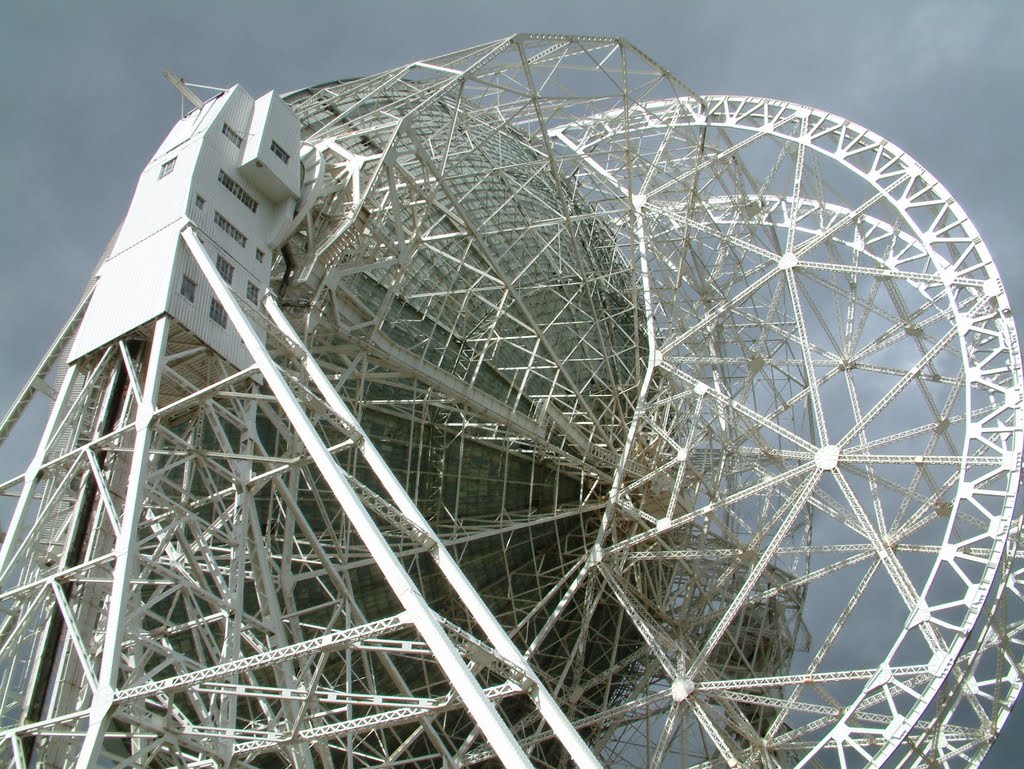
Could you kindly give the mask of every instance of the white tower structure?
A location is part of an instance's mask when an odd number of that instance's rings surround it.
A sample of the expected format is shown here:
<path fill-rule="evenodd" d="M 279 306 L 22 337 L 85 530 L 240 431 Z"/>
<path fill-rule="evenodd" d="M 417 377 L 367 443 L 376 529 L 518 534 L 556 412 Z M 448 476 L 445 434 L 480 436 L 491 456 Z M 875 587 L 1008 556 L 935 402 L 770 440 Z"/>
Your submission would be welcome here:
<path fill-rule="evenodd" d="M 254 99 L 236 85 L 181 118 L 143 171 L 131 205 L 79 307 L 0 426 L 1 441 L 34 397 L 52 397 L 51 413 L 26 471 L 0 486 L 13 505 L 0 557 L 0 760 L 13 767 L 772 767 L 976 767 L 1002 725 L 1022 683 L 1021 520 L 1013 514 L 1021 467 L 1024 409 L 1020 352 L 1005 293 L 982 239 L 948 191 L 901 150 L 857 124 L 815 109 L 768 99 L 699 95 L 622 39 L 522 35 L 373 76 Z"/>
<path fill-rule="evenodd" d="M 229 326 L 226 312 L 194 265 L 180 232 L 190 224 L 215 256 L 215 265 L 226 283 L 255 305 L 270 283 L 270 244 L 291 222 L 299 195 L 301 169 L 299 123 L 288 106 L 272 92 L 255 101 L 237 85 L 190 113 L 173 128 L 141 175 L 130 209 L 113 242 L 110 253 L 97 270 L 95 289 L 68 355 L 72 362 L 122 337 L 147 322 L 166 314 L 239 369 L 252 362 L 237 332 Z"/>

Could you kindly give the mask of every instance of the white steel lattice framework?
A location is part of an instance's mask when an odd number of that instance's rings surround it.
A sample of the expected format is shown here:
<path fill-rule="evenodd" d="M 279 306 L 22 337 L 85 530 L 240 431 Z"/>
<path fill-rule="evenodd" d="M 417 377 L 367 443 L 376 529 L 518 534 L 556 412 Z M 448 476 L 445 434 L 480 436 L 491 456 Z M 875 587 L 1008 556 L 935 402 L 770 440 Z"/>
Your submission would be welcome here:
<path fill-rule="evenodd" d="M 208 237 L 185 221 L 179 235 L 253 361 L 239 370 L 166 314 L 69 363 L 80 307 L 0 427 L 4 437 L 29 400 L 52 384 L 54 405 L 32 463 L 2 489 L 16 503 L 0 560 L 0 757 L 9 766 L 427 766 L 961 767 L 978 765 L 1022 686 L 1021 524 L 1013 515 L 1022 456 L 1022 362 L 1004 291 L 980 236 L 943 187 L 899 149 L 864 128 L 816 109 L 765 99 L 699 96 L 629 44 L 613 38 L 519 36 L 368 78 L 319 85 L 287 96 L 308 147 L 308 190 L 258 306 L 228 284 Z"/>

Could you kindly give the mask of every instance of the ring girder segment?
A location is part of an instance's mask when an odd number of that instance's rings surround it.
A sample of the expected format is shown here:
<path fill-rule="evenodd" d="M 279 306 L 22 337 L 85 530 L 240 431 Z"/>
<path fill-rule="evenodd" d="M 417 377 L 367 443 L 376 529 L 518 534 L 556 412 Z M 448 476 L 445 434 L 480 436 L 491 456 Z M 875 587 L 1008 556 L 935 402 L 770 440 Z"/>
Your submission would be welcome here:
<path fill-rule="evenodd" d="M 1020 442 L 1014 437 L 1017 419 L 1012 412 L 1017 399 L 1016 392 L 1019 388 L 1019 368 L 1015 337 L 1011 325 L 1004 321 L 1005 302 L 996 297 L 996 278 L 986 253 L 976 250 L 977 239 L 965 218 L 952 221 L 949 214 L 954 205 L 933 180 L 915 181 L 909 175 L 906 179 L 900 178 L 896 187 L 889 181 L 887 194 L 897 193 L 895 199 L 906 208 L 924 208 L 924 214 L 914 212 L 910 229 L 916 226 L 919 245 L 908 258 L 904 253 L 888 254 L 878 265 L 891 271 L 896 264 L 902 270 L 905 263 L 909 263 L 912 271 L 908 280 L 913 289 L 925 296 L 940 293 L 944 287 L 949 287 L 948 294 L 954 297 L 951 311 L 937 311 L 935 316 L 949 318 L 956 315 L 956 331 L 964 326 L 987 325 L 989 330 L 974 338 L 961 338 L 964 354 L 981 362 L 991 355 L 1002 363 L 1008 364 L 1008 370 L 1015 372 L 1005 379 L 995 367 L 990 370 L 990 380 L 976 388 L 975 392 L 982 404 L 976 411 L 967 406 L 967 420 L 979 424 L 988 420 L 994 420 L 996 432 L 1002 432 L 1003 443 L 994 451 L 977 445 L 970 446 L 963 458 L 967 474 L 974 473 L 995 481 L 994 494 L 1003 507 L 989 507 L 991 519 L 1008 520 L 1015 486 L 1014 471 Z M 680 230 L 687 227 L 720 237 L 720 242 L 727 248 L 735 248 L 765 257 L 772 262 L 782 262 L 783 250 L 773 243 L 753 244 L 742 239 L 738 247 L 733 241 L 735 234 L 732 228 L 720 227 L 728 222 L 712 222 L 716 217 L 708 212 L 703 221 L 695 221 L 698 217 L 677 214 L 675 226 Z M 850 128 L 850 154 L 864 151 L 864 146 L 854 146 L 858 137 L 872 148 L 875 165 L 885 167 L 887 175 L 892 176 L 893 158 L 901 156 L 898 152 L 889 148 L 880 140 L 861 129 Z M 816 237 L 810 237 L 802 248 L 804 253 L 822 244 L 822 232 L 834 241 L 845 226 L 848 230 L 851 222 L 865 220 L 865 215 L 880 200 L 876 192 L 869 200 L 871 205 L 862 205 L 859 210 L 839 219 L 837 223 L 823 226 Z M 667 357 L 672 347 L 692 338 L 699 338 L 702 319 L 698 316 L 693 324 L 680 323 L 683 333 L 674 338 L 669 337 L 667 344 L 661 348 L 662 355 Z M 663 105 L 649 105 L 648 113 L 640 118 L 639 122 L 654 114 L 649 123 L 668 131 L 663 116 L 680 114 L 679 104 Z M 652 216 L 665 215 L 665 211 L 688 212 L 688 200 L 676 201 L 662 205 L 645 197 L 642 204 L 655 212 Z M 730 197 L 738 211 L 742 211 L 744 205 L 764 205 L 764 190 L 752 190 L 743 194 L 734 194 Z M 987 551 L 989 568 L 993 568 L 997 560 L 1002 531 L 995 525 L 996 535 Z M 682 107 L 700 115 L 693 121 L 702 125 L 728 124 L 728 119 L 717 123 L 715 118 L 707 117 L 695 103 Z M 737 103 L 749 105 L 750 112 L 767 115 L 772 111 L 758 100 L 734 99 Z M 834 130 L 845 130 L 848 126 L 841 121 L 821 113 L 813 115 L 819 126 L 829 121 Z M 746 129 L 791 138 L 783 131 L 777 131 L 773 120 L 766 120 L 767 127 L 746 125 Z M 941 413 L 943 408 L 948 411 L 951 404 L 947 403 L 940 408 L 932 406 L 936 423 L 948 422 L 949 413 Z M 594 120 L 594 133 L 601 137 L 594 142 L 605 140 L 610 132 L 599 120 Z M 788 108 L 795 113 L 809 114 L 804 108 L 792 108 L 772 101 L 771 107 L 781 110 Z M 836 369 L 837 360 L 810 362 L 808 369 L 816 365 Z M 931 262 L 932 275 L 914 274 L 922 262 L 927 265 Z M 576 153 L 585 142 L 574 138 L 569 144 L 571 152 Z M 920 329 L 913 326 L 915 319 L 903 315 L 912 336 Z M 824 265 L 800 264 L 800 275 Z M 980 532 L 987 532 L 992 524 L 983 518 L 979 525 Z M 819 212 L 825 202 L 806 206 L 809 212 Z M 996 340 L 991 346 L 979 342 L 981 338 L 989 335 Z M 953 259 L 947 258 L 951 252 L 962 269 L 950 269 Z M 741 225 L 749 220 L 749 211 L 746 218 L 739 216 L 732 223 Z M 705 391 L 706 384 L 690 377 L 690 382 Z M 794 218 L 789 226 L 790 232 L 796 232 L 800 227 Z M 678 189 L 683 186 L 681 176 L 671 176 Z M 697 358 L 685 362 L 691 364 L 700 359 L 707 359 L 706 354 L 697 353 Z M 858 272 L 855 268 L 838 266 L 837 271 Z M 731 200 L 726 194 L 716 199 L 712 193 L 711 200 Z M 747 316 L 748 322 L 753 322 L 756 316 L 752 311 Z M 920 705 L 926 704 L 930 697 L 922 695 Z M 955 455 L 946 460 L 952 463 L 961 459 Z M 983 581 L 978 590 L 984 595 L 986 585 Z M 968 596 L 973 596 L 974 587 L 969 585 Z M 976 551 L 972 551 L 966 558 L 976 558 Z M 920 175 L 919 169 L 914 168 L 912 176 Z M 922 349 L 922 356 L 927 359 L 929 352 Z M 712 353 L 711 358 L 722 360 L 721 356 Z M 690 274 L 700 275 L 700 270 L 693 270 Z M 970 598 L 973 609 L 978 603 Z M 936 318 L 930 317 L 926 322 L 933 323 Z M 937 251 L 948 256 L 934 256 Z M 672 290 L 667 290 L 668 297 L 673 297 Z M 726 230 L 718 236 L 718 229 Z M 901 197 L 897 188 L 904 190 Z M 880 277 L 891 278 L 891 273 Z M 941 295 L 933 301 L 942 301 Z M 704 203 L 708 198 L 702 198 L 702 209 Z M 908 724 L 913 720 L 909 718 L 904 723 Z M 705 326 L 713 325 L 704 320 Z M 787 226 L 784 221 L 778 226 Z M 802 136 L 796 140 L 807 140 Z M 769 262 L 768 270 L 774 266 Z M 763 108 L 763 113 L 756 111 Z"/>

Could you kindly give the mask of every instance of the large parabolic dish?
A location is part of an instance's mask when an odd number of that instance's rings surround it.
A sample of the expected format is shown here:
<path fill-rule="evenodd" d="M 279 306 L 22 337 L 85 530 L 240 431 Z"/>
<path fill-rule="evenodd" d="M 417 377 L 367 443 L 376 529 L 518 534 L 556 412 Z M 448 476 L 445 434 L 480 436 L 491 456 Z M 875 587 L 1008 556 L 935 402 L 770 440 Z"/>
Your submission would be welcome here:
<path fill-rule="evenodd" d="M 1020 518 L 1013 513 L 1020 478 L 1024 405 L 1019 346 L 1003 287 L 982 239 L 947 190 L 899 148 L 854 123 L 812 108 L 764 98 L 699 95 L 622 39 L 522 35 L 370 77 L 322 84 L 284 97 L 302 127 L 302 196 L 284 236 L 269 244 L 270 292 L 232 290 L 228 261 L 214 263 L 201 224 L 182 220 L 180 248 L 188 248 L 252 361 L 232 364 L 179 321 L 164 315 L 70 361 L 80 311 L 32 380 L 52 383 L 53 415 L 29 469 L 3 487 L 18 506 L 0 558 L 0 756 L 12 766 L 438 767 L 443 766 L 773 767 L 976 767 L 1021 688 Z M 4 436 L 39 387 L 32 383 L 0 427 Z"/>

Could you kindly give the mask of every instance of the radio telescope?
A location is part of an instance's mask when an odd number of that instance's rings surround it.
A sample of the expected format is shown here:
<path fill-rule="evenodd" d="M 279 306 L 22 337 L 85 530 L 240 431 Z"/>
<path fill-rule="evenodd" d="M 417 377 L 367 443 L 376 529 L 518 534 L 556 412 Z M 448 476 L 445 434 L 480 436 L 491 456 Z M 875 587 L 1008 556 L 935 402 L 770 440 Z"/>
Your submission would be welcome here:
<path fill-rule="evenodd" d="M 1005 293 L 982 239 L 946 189 L 900 149 L 855 123 L 809 107 L 763 98 L 699 95 L 622 39 L 523 35 L 367 77 L 254 99 L 238 87 L 194 104 L 143 171 L 131 208 L 73 316 L 0 426 L 5 437 L 33 396 L 54 402 L 31 464 L 2 488 L 15 503 L 0 560 L 0 758 L 16 767 L 439 767 L 975 767 L 1021 689 L 1021 522 L 1013 513 L 1022 455 L 1022 361 Z"/>

